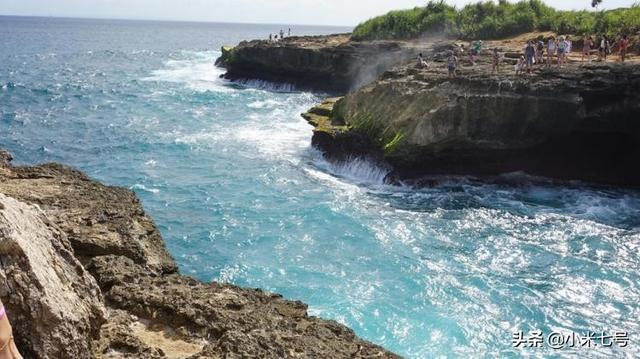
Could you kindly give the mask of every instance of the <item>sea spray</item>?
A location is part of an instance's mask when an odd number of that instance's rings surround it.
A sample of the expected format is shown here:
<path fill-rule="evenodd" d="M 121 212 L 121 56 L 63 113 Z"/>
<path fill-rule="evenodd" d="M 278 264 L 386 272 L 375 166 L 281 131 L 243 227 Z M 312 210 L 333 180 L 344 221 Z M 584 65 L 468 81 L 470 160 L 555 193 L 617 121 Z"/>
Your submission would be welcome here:
<path fill-rule="evenodd" d="M 484 352 L 493 357 L 516 357 L 523 354 L 511 347 L 512 333 L 524 329 L 583 331 L 605 329 L 639 333 L 640 293 L 640 193 L 630 190 L 526 181 L 486 183 L 464 178 L 451 178 L 422 189 L 385 185 L 383 171 L 368 163 L 329 164 L 310 147 L 312 128 L 298 115 L 323 99 L 323 95 L 301 92 L 286 93 L 241 86 L 219 78 L 223 71 L 212 66 L 219 47 L 245 39 L 265 37 L 274 26 L 116 22 L 113 26 L 127 30 L 113 35 L 98 23 L 53 19 L 59 26 L 43 27 L 40 20 L 20 18 L 0 30 L 2 45 L 11 51 L 0 52 L 0 67 L 6 76 L 0 83 L 16 85 L 1 91 L 0 110 L 3 116 L 18 114 L 19 119 L 0 120 L 0 146 L 11 150 L 23 163 L 62 162 L 76 166 L 102 182 L 135 190 L 166 240 L 183 273 L 208 281 L 221 280 L 283 294 L 286 298 L 310 303 L 310 313 L 347 324 L 359 335 L 409 358 L 450 357 L 475 357 Z M 625 351 L 618 348 L 598 348 L 565 356 L 636 357 L 640 351 L 635 346 Z M 561 356 L 566 353 L 542 349 L 535 356 Z M 52 95 L 29 90 L 47 88 L 61 98 L 51 102 Z M 35 54 L 50 54 L 55 47 L 59 56 L 38 58 Z M 15 55 L 18 47 L 28 54 Z"/>
<path fill-rule="evenodd" d="M 296 87 L 294 84 L 282 83 L 276 83 L 263 80 L 255 79 L 236 79 L 231 82 L 233 83 L 248 88 L 252 88 L 269 91 L 287 93 L 296 91 Z"/>

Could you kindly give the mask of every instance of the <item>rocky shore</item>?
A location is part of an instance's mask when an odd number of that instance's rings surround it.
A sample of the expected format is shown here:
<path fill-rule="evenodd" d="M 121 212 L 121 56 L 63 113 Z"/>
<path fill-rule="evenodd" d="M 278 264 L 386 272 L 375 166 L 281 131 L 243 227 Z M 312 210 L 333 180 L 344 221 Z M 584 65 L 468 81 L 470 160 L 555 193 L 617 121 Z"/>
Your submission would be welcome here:
<path fill-rule="evenodd" d="M 53 164 L 25 167 L 12 166 L 10 154 L 0 151 L 0 295 L 12 321 L 17 345 L 27 358 L 273 358 L 296 357 L 331 358 L 393 358 L 397 356 L 356 336 L 351 330 L 338 323 L 310 316 L 304 303 L 285 300 L 280 295 L 218 283 L 204 283 L 180 274 L 154 222 L 144 211 L 134 193 L 125 189 L 105 186 L 66 166 Z"/>
<path fill-rule="evenodd" d="M 561 68 L 538 68 L 532 75 L 516 76 L 511 66 L 504 66 L 500 74 L 492 74 L 490 60 L 482 57 L 478 65 L 461 67 L 457 79 L 448 78 L 444 53 L 435 53 L 429 69 L 417 69 L 412 65 L 402 66 L 386 73 L 377 81 L 338 100 L 332 100 L 302 115 L 316 127 L 313 141 L 331 160 L 344 161 L 351 157 L 366 157 L 393 166 L 394 178 L 407 181 L 418 181 L 428 175 L 493 175 L 517 171 L 564 180 L 580 180 L 610 185 L 640 187 L 640 169 L 637 165 L 640 147 L 640 66 L 628 64 L 571 64 Z"/>
<path fill-rule="evenodd" d="M 393 169 L 389 178 L 417 184 L 427 177 L 437 175 L 494 175 L 519 171 L 561 180 L 579 180 L 610 185 L 639 187 L 640 170 L 636 164 L 640 154 L 640 65 L 636 62 L 625 64 L 599 62 L 580 64 L 576 54 L 564 68 L 538 66 L 532 75 L 516 76 L 513 65 L 521 53 L 522 44 L 530 39 L 549 37 L 552 33 L 534 33 L 485 43 L 489 49 L 499 48 L 504 57 L 500 74 L 492 74 L 492 52 L 486 49 L 473 67 L 463 54 L 457 78 L 449 79 L 445 59 L 450 50 L 459 50 L 462 43 L 431 38 L 419 41 L 355 42 L 345 35 L 286 39 L 282 42 L 252 41 L 227 50 L 218 63 L 228 69 L 227 78 L 258 78 L 271 81 L 295 83 L 304 89 L 329 90 L 345 97 L 329 99 L 302 115 L 314 128 L 313 145 L 322 150 L 329 159 L 337 162 L 363 157 Z M 414 58 L 418 52 L 424 53 L 431 66 L 424 69 L 415 69 Z"/>
<path fill-rule="evenodd" d="M 324 91 L 342 94 L 374 81 L 383 73 L 398 64 L 417 56 L 419 49 L 417 43 L 412 41 L 387 41 L 355 42 L 350 40 L 350 34 L 337 34 L 339 35 L 319 36 L 291 37 L 278 41 L 256 40 L 242 42 L 234 47 L 223 47 L 221 57 L 215 62 L 218 66 L 226 68 L 225 78 L 232 80 L 244 80 L 257 79 L 271 82 L 292 84 L 298 88 Z"/>

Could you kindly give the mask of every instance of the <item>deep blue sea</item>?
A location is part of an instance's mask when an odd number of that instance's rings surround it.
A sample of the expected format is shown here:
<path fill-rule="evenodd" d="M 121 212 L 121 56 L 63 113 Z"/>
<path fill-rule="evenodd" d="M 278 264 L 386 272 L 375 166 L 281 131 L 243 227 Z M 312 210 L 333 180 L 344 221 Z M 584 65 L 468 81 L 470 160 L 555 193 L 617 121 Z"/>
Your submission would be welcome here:
<path fill-rule="evenodd" d="M 103 182 L 135 190 L 159 226 L 182 271 L 197 278 L 263 288 L 309 304 L 311 314 L 345 323 L 359 335 L 409 358 L 540 357 L 636 357 L 640 356 L 640 192 L 619 189 L 592 187 L 577 183 L 559 186 L 518 174 L 504 175 L 501 182 L 486 183 L 467 178 L 450 178 L 431 188 L 421 190 L 383 185 L 384 172 L 362 162 L 332 167 L 310 145 L 312 130 L 298 114 L 322 99 L 322 94 L 298 92 L 258 82 L 240 85 L 218 79 L 223 70 L 213 67 L 221 45 L 266 36 L 290 25 L 246 25 L 0 17 L 0 146 L 11 151 L 20 165 L 53 161 L 74 165 Z M 631 341 L 628 347 L 568 349 L 515 349 L 512 344 L 513 333 L 534 331 L 574 333 L 627 331 Z M 291 26 L 294 34 L 340 33 L 350 29 Z"/>

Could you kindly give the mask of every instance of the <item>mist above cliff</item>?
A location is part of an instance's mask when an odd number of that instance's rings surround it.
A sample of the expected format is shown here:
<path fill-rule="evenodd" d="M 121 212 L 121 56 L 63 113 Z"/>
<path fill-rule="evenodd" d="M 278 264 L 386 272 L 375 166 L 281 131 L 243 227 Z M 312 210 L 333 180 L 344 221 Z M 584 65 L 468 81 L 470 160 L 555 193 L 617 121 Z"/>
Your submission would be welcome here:
<path fill-rule="evenodd" d="M 420 52 L 429 63 L 435 50 L 445 41 L 453 39 L 443 31 L 429 31 L 422 34 L 418 39 L 412 40 L 398 40 L 393 42 L 399 46 L 400 51 L 382 51 L 372 54 L 368 51 L 361 50 L 356 53 L 356 57 L 361 58 L 366 58 L 364 62 L 353 63 L 357 68 L 352 69 L 355 75 L 352 82 L 350 90 L 356 90 L 376 80 L 385 72 L 396 66 L 405 65 L 411 61 L 415 61 Z"/>

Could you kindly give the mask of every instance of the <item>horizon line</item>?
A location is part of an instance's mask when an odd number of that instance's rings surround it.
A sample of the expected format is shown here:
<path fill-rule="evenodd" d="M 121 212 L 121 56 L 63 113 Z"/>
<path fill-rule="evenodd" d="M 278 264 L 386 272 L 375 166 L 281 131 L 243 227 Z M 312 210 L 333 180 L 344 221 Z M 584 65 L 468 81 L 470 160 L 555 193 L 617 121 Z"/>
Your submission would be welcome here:
<path fill-rule="evenodd" d="M 238 22 L 226 21 L 204 20 L 186 20 L 168 19 L 136 18 L 114 17 L 67 16 L 53 15 L 33 15 L 11 14 L 0 14 L 0 17 L 12 17 L 35 18 L 51 18 L 58 19 L 81 20 L 105 20 L 128 21 L 157 22 L 189 23 L 204 24 L 219 24 L 242 25 L 277 25 L 298 26 L 321 27 L 350 28 L 354 28 L 358 25 L 337 25 L 315 24 L 304 24 L 268 22 L 263 23 L 255 22 Z"/>

